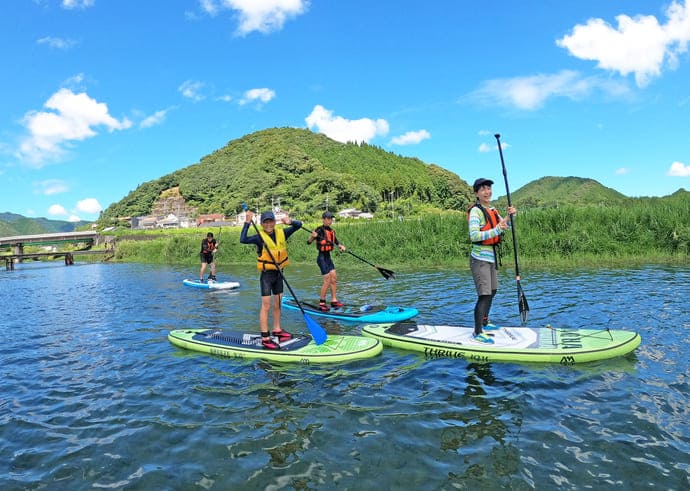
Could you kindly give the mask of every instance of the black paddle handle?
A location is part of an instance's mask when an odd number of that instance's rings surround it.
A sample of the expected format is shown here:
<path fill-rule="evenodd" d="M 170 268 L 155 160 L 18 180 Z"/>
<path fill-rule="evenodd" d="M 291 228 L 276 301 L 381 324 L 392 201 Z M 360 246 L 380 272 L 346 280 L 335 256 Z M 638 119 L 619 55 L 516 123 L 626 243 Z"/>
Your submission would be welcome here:
<path fill-rule="evenodd" d="M 512 206 L 506 168 L 502 151 L 502 148 L 500 140 L 500 134 L 495 134 L 495 139 L 496 137 L 499 152 L 506 191 L 508 207 Z M 520 278 L 519 267 L 518 263 L 517 240 L 515 230 L 514 216 L 512 213 L 508 213 L 511 219 L 511 234 L 513 239 L 513 243 L 515 260 L 516 275 L 518 279 Z"/>

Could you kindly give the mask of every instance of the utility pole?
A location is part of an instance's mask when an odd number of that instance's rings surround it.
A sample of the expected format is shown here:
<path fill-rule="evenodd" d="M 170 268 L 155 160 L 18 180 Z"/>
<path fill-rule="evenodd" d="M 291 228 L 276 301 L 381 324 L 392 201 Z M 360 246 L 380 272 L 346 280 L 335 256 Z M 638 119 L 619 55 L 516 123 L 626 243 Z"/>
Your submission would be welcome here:
<path fill-rule="evenodd" d="M 393 191 L 391 191 L 390 194 L 391 211 L 392 215 L 392 219 L 395 220 L 395 215 L 393 201 Z"/>

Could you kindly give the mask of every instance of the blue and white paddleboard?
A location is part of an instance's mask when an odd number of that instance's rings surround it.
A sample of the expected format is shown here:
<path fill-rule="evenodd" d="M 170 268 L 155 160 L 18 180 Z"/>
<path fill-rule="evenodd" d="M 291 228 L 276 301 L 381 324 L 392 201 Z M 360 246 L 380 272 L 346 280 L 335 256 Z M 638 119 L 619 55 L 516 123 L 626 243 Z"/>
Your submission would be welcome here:
<path fill-rule="evenodd" d="M 218 289 L 222 290 L 227 289 L 236 289 L 240 287 L 240 282 L 222 281 L 217 281 L 211 280 L 205 281 L 201 281 L 198 279 L 184 279 L 183 282 L 184 285 L 196 288 L 205 289 Z"/>
<path fill-rule="evenodd" d="M 319 306 L 301 300 L 300 303 L 305 312 L 311 315 L 331 318 L 344 321 L 374 323 L 386 323 L 403 321 L 418 315 L 418 309 L 406 307 L 371 305 L 355 306 L 346 306 L 339 308 L 332 308 L 326 312 L 321 311 Z M 282 304 L 285 308 L 295 310 L 300 310 L 296 301 L 291 296 L 283 296 Z"/>

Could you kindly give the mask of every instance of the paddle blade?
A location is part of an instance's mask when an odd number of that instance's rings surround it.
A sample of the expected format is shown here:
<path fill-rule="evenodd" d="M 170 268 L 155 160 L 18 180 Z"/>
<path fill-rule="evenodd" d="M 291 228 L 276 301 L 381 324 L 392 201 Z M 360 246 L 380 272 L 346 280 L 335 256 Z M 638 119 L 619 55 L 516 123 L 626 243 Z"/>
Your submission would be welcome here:
<path fill-rule="evenodd" d="M 518 303 L 522 324 L 525 325 L 527 320 L 529 309 L 528 303 L 523 291 L 519 283 L 518 284 Z"/>
<path fill-rule="evenodd" d="M 304 319 L 307 325 L 307 327 L 316 344 L 319 345 L 323 344 L 327 339 L 327 334 L 325 330 L 315 321 L 308 315 L 304 312 Z"/>
<path fill-rule="evenodd" d="M 395 273 L 392 271 L 384 268 L 378 267 L 376 265 L 376 268 L 381 274 L 385 279 L 395 279 Z"/>

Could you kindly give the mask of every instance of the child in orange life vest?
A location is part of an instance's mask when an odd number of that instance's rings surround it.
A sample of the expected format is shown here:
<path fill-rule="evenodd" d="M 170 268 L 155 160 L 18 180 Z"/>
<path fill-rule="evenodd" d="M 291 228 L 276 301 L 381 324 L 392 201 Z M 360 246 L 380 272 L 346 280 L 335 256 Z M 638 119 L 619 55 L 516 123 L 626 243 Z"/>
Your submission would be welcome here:
<path fill-rule="evenodd" d="M 338 242 L 335 232 L 331 227 L 334 215 L 330 211 L 325 211 L 322 215 L 323 225 L 314 230 L 307 241 L 307 245 L 317 240 L 316 245 L 319 252 L 317 258 L 317 265 L 319 266 L 323 279 L 323 284 L 320 293 L 320 297 L 319 308 L 326 313 L 329 309 L 326 303 L 326 296 L 329 290 L 331 294 L 331 308 L 340 308 L 345 305 L 337 299 L 337 273 L 333 262 L 330 253 L 336 246 L 341 251 L 345 251 L 346 247 Z"/>
<path fill-rule="evenodd" d="M 204 281 L 203 277 L 207 266 L 210 264 L 210 273 L 208 279 L 215 281 L 216 279 L 215 272 L 216 274 L 215 254 L 218 248 L 218 244 L 214 237 L 212 232 L 208 232 L 206 238 L 201 241 L 201 248 L 200 255 L 201 259 L 200 282 Z"/>
<path fill-rule="evenodd" d="M 281 328 L 281 303 L 284 287 L 281 272 L 289 263 L 287 252 L 287 239 L 303 225 L 300 221 L 290 219 L 287 215 L 282 219 L 282 223 L 291 226 L 287 228 L 275 228 L 276 222 L 274 213 L 270 211 L 263 212 L 260 217 L 261 227 L 256 235 L 246 236 L 252 220 L 253 214 L 251 210 L 247 210 L 245 223 L 242 229 L 240 237 L 240 243 L 247 244 L 255 244 L 257 251 L 257 269 L 261 271 L 260 280 L 261 296 L 260 325 L 263 347 L 267 349 L 280 349 L 279 343 L 291 339 L 292 335 Z M 271 307 L 271 295 L 273 295 L 273 329 L 269 335 L 268 318 Z M 277 344 L 271 336 L 277 338 Z"/>
<path fill-rule="evenodd" d="M 479 342 L 493 344 L 493 339 L 482 331 L 496 330 L 500 327 L 488 323 L 488 317 L 492 302 L 498 288 L 496 247 L 501 241 L 504 231 L 510 227 L 510 218 L 502 218 L 495 208 L 491 207 L 492 189 L 493 181 L 483 178 L 479 178 L 474 182 L 473 187 L 477 200 L 468 212 L 468 218 L 469 234 L 472 245 L 470 256 L 470 267 L 473 277 L 478 297 L 474 310 L 474 339 Z M 508 215 L 515 215 L 516 209 L 512 206 L 508 208 Z"/>

